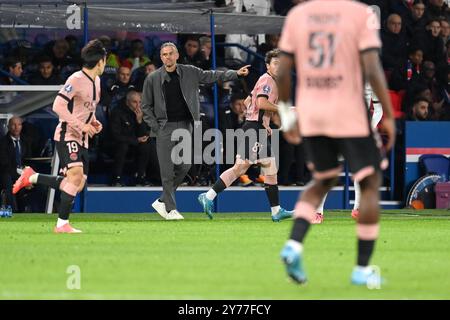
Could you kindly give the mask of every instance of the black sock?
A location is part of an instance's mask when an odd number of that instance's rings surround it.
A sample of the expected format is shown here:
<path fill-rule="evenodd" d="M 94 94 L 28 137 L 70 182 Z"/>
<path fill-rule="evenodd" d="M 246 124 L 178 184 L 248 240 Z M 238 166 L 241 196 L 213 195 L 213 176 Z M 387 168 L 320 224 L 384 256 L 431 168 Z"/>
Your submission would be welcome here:
<path fill-rule="evenodd" d="M 63 191 L 61 191 L 60 204 L 58 214 L 59 214 L 59 218 L 63 220 L 68 220 L 71 212 L 75 197 L 70 195 Z"/>
<path fill-rule="evenodd" d="M 63 178 L 62 176 L 54 176 L 42 174 L 38 174 L 37 180 L 37 184 L 47 186 L 54 189 L 58 189 Z"/>
<path fill-rule="evenodd" d="M 358 239 L 358 252 L 357 265 L 360 266 L 364 266 L 362 267 L 368 266 L 370 257 L 372 255 L 375 243 L 375 240 L 364 240 Z"/>
<path fill-rule="evenodd" d="M 219 178 L 213 186 L 212 189 L 218 194 L 223 191 L 227 188 L 225 184 L 221 178 Z"/>
<path fill-rule="evenodd" d="M 294 220 L 294 224 L 292 228 L 290 239 L 294 240 L 298 242 L 303 243 L 304 238 L 310 226 L 310 222 L 302 218 L 297 218 Z"/>
<path fill-rule="evenodd" d="M 265 184 L 265 190 L 271 207 L 275 207 L 279 205 L 279 194 L 278 185 L 271 185 Z"/>

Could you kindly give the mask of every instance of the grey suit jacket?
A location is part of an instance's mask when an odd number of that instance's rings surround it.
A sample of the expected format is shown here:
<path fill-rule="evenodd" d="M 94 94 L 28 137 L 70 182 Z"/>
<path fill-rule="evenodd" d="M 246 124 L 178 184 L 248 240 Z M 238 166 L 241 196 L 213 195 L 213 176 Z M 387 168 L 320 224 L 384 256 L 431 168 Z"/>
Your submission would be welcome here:
<path fill-rule="evenodd" d="M 200 117 L 199 88 L 199 83 L 208 84 L 218 81 L 229 81 L 238 79 L 237 71 L 232 70 L 222 71 L 203 70 L 199 68 L 189 65 L 177 64 L 177 72 L 179 76 L 181 89 L 183 95 L 194 121 L 198 121 Z M 170 77 L 163 66 L 158 69 L 146 77 L 143 87 L 142 102 L 142 108 L 144 115 L 144 120 L 151 129 L 151 136 L 155 136 L 160 128 L 164 127 L 167 121 L 167 115 L 163 85 L 164 81 L 170 81 Z"/>

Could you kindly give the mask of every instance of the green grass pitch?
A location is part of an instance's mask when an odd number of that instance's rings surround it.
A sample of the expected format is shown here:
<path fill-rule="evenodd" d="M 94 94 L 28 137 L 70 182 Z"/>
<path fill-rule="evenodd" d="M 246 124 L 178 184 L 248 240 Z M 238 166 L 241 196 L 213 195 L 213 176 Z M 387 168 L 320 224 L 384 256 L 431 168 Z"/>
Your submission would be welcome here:
<path fill-rule="evenodd" d="M 436 210 L 417 212 L 397 210 L 385 212 L 382 216 L 381 234 L 371 263 L 381 267 L 381 276 L 387 280 L 378 290 L 351 286 L 348 280 L 355 260 L 355 223 L 348 212 L 331 212 L 326 215 L 324 224 L 312 227 L 305 243 L 305 264 L 309 279 L 307 286 L 298 286 L 288 281 L 279 254 L 291 228 L 291 221 L 272 222 L 268 214 L 217 214 L 212 222 L 202 214 L 185 214 L 185 221 L 162 221 L 157 214 L 73 214 L 71 220 L 74 226 L 83 230 L 84 234 L 56 235 L 51 232 L 57 216 L 40 214 L 31 215 L 19 214 L 10 219 L 0 219 L 0 299 L 450 299 L 450 212 Z M 67 289 L 67 280 L 74 275 L 66 273 L 70 265 L 79 266 L 81 289 Z"/>

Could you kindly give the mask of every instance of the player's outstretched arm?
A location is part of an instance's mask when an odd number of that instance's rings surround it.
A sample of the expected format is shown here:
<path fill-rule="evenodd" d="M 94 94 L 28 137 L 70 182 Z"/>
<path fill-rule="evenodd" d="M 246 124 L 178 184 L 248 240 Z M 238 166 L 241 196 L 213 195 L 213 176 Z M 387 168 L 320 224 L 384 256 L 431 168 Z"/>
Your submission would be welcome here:
<path fill-rule="evenodd" d="M 383 110 L 382 128 L 386 133 L 388 137 L 388 140 L 386 144 L 386 150 L 390 150 L 394 144 L 395 140 L 395 124 L 393 116 L 392 104 L 389 96 L 384 73 L 380 62 L 379 55 L 377 50 L 369 50 L 361 54 L 361 60 L 364 73 L 372 88 L 381 103 Z"/>
<path fill-rule="evenodd" d="M 236 80 L 240 77 L 245 77 L 249 75 L 249 70 L 250 65 L 246 65 L 238 70 L 229 70 L 225 71 L 213 70 L 203 70 L 199 68 L 192 66 L 188 66 L 193 69 L 197 72 L 197 74 L 199 83 L 207 84 L 211 84 L 215 82 L 219 81 L 223 82 Z"/>

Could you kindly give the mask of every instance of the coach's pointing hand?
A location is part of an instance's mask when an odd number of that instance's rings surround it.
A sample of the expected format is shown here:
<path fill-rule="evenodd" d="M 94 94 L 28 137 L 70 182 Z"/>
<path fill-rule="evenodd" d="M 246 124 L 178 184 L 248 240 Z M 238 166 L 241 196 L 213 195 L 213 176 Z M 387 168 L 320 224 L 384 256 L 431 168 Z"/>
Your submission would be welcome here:
<path fill-rule="evenodd" d="M 249 74 L 249 70 L 247 69 L 252 65 L 247 65 L 241 68 L 237 71 L 238 76 L 247 76 Z"/>

